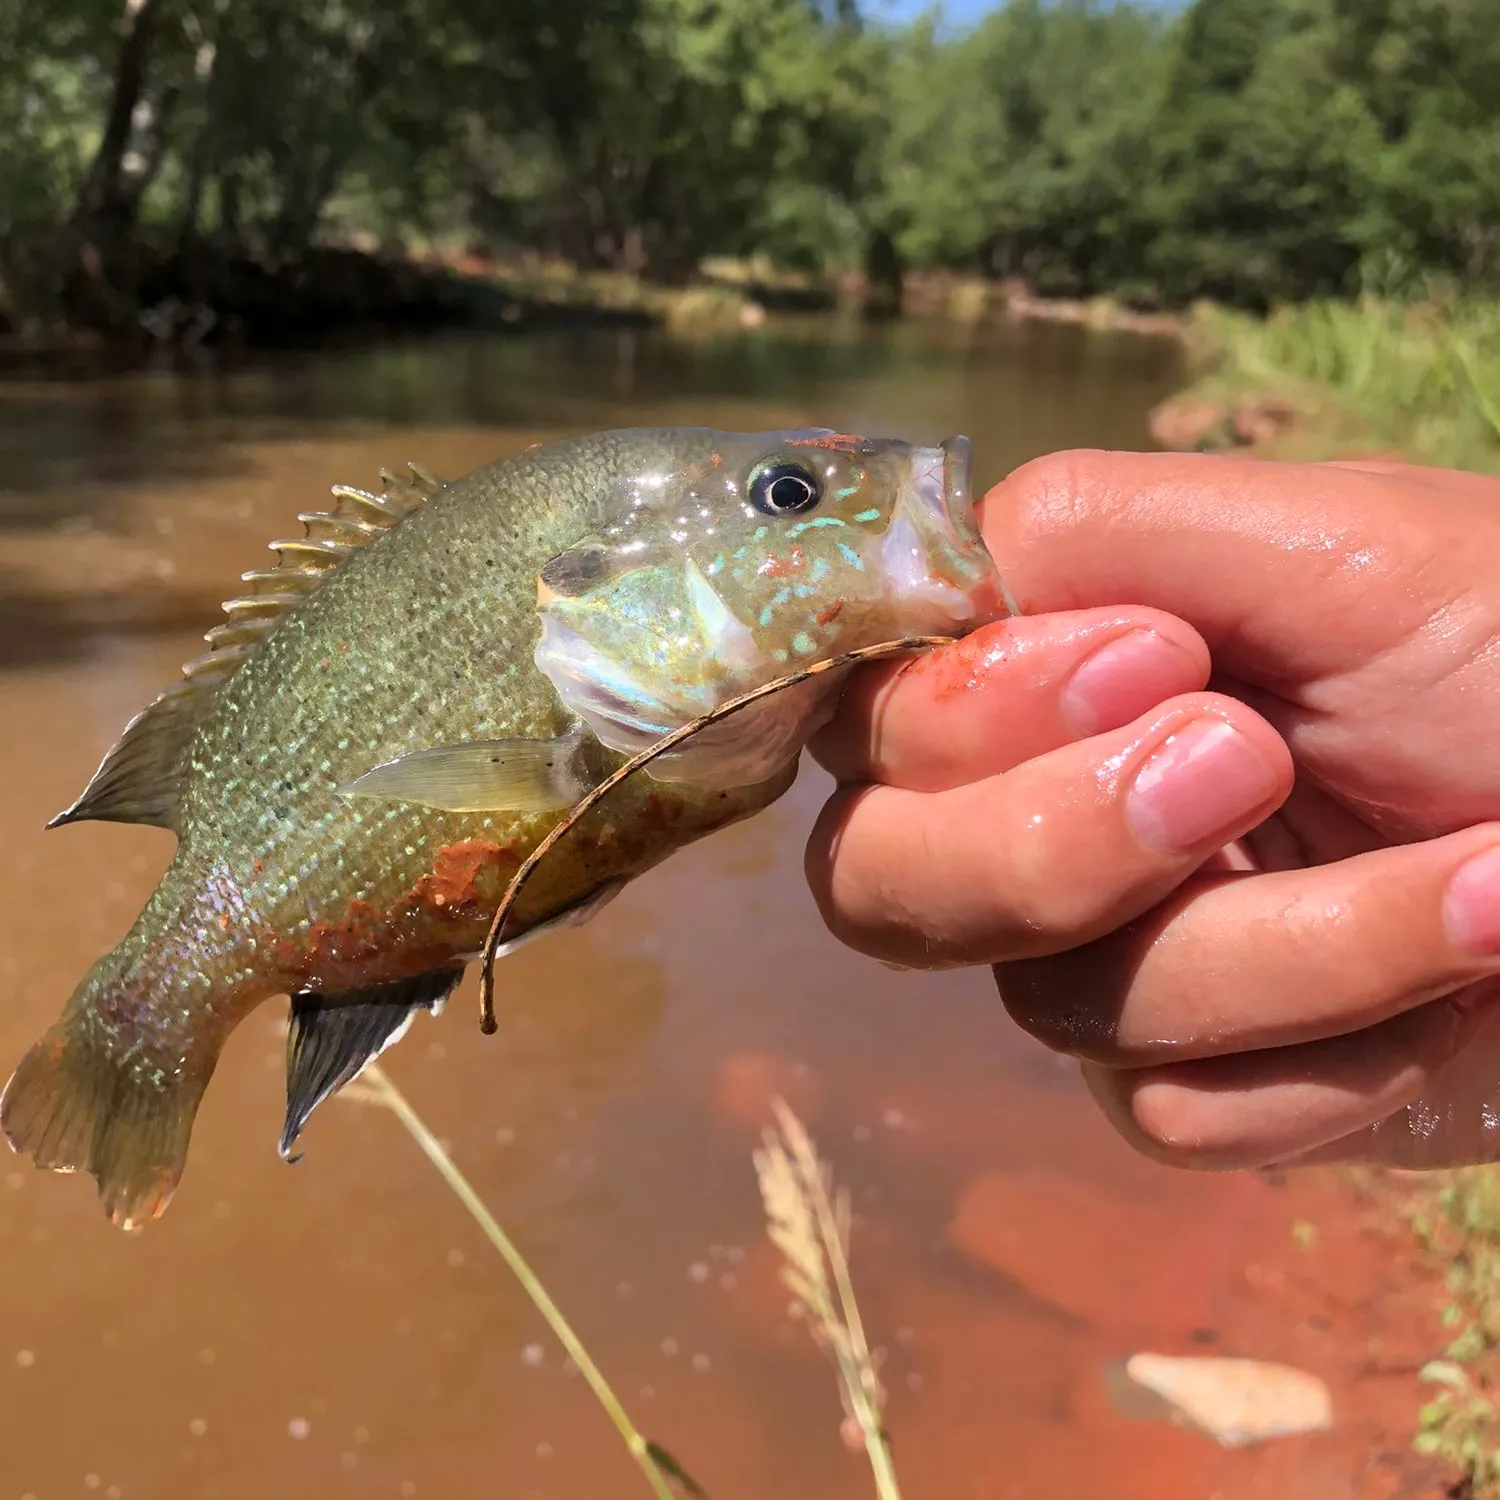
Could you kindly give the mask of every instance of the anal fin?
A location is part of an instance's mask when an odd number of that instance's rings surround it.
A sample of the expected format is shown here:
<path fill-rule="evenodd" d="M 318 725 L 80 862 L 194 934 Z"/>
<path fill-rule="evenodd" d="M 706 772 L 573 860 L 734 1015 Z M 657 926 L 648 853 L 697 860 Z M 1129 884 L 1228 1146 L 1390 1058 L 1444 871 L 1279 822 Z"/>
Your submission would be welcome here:
<path fill-rule="evenodd" d="M 462 969 L 449 968 L 344 994 L 305 992 L 292 995 L 287 1053 L 287 1110 L 278 1152 L 288 1163 L 301 1158 L 291 1153 L 311 1113 L 325 1100 L 355 1079 L 367 1065 L 403 1036 L 418 1010 L 437 1012 L 462 976 Z"/>

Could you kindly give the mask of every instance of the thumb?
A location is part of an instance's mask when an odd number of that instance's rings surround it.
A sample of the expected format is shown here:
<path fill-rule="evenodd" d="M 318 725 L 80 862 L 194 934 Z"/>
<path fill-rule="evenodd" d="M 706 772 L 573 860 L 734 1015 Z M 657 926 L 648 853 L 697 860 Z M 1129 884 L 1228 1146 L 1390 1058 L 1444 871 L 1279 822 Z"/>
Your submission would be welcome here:
<path fill-rule="evenodd" d="M 1206 639 L 1222 672 L 1273 690 L 1348 671 L 1411 638 L 1473 587 L 1487 557 L 1500 563 L 1500 486 L 1484 478 L 1416 467 L 1382 472 L 1320 464 L 1289 464 L 1195 454 L 1080 451 L 1054 454 L 1022 466 L 989 492 L 981 506 L 983 534 L 1022 613 L 1123 605 L 1158 607 L 1190 623 Z"/>

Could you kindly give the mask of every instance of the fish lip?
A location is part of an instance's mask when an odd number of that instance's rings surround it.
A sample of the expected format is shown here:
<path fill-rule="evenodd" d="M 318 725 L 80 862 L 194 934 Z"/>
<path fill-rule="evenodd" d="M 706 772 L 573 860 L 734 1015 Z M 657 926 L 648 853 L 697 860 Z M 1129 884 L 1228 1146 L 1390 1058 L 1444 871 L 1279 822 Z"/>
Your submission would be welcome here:
<path fill-rule="evenodd" d="M 897 597 L 926 612 L 935 623 L 934 633 L 950 630 L 959 635 L 1000 614 L 1013 612 L 979 526 L 972 498 L 972 445 L 966 437 L 954 434 L 936 446 L 912 449 L 910 474 L 882 546 L 883 567 Z"/>
<path fill-rule="evenodd" d="M 943 459 L 943 497 L 946 511 L 950 519 L 958 513 L 972 517 L 972 443 L 965 435 L 955 434 L 943 440 L 938 449 Z"/>
<path fill-rule="evenodd" d="M 966 541 L 978 541 L 978 530 L 972 502 L 972 444 L 965 435 L 952 435 L 935 447 L 915 449 L 913 456 L 913 471 L 911 487 L 914 497 L 933 519 L 955 532 Z"/>

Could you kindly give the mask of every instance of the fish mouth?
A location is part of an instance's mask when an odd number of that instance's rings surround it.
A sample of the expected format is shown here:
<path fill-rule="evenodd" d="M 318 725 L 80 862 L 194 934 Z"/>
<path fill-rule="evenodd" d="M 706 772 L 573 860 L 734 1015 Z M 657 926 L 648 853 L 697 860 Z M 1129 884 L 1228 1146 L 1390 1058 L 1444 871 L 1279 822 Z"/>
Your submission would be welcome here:
<path fill-rule="evenodd" d="M 910 473 L 882 548 L 884 567 L 899 602 L 928 617 L 928 628 L 959 626 L 960 633 L 1003 612 L 1000 577 L 983 541 L 972 504 L 972 445 L 965 435 L 952 435 L 937 446 L 912 449 Z"/>

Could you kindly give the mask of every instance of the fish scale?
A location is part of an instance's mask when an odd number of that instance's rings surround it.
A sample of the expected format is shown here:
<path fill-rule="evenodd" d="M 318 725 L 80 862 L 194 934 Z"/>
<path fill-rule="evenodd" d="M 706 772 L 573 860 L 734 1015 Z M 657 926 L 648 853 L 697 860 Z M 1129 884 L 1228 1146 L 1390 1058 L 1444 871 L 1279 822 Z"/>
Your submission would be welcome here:
<path fill-rule="evenodd" d="M 826 432 L 742 434 L 644 428 L 538 446 L 443 486 L 393 478 L 382 496 L 343 490 L 334 512 L 304 514 L 307 540 L 278 544 L 280 567 L 257 573 L 179 685 L 134 720 L 61 823 L 90 817 L 161 824 L 178 832 L 175 856 L 126 938 L 90 970 L 53 1028 L 23 1059 L 0 1101 L 0 1127 L 40 1167 L 91 1172 L 113 1220 L 134 1227 L 163 1211 L 182 1172 L 196 1109 L 229 1031 L 268 997 L 291 996 L 287 1112 L 279 1148 L 288 1159 L 310 1111 L 401 1035 L 417 1011 L 437 1010 L 478 948 L 511 875 L 578 797 L 647 740 L 799 663 L 908 633 L 961 633 L 998 610 L 999 584 L 972 517 L 962 439 L 936 449 Z M 762 809 L 790 786 L 803 742 L 831 708 L 834 673 L 813 692 L 782 693 L 700 735 L 608 794 L 543 860 L 515 910 L 511 943 L 587 917 L 625 884 L 684 845 Z"/>

